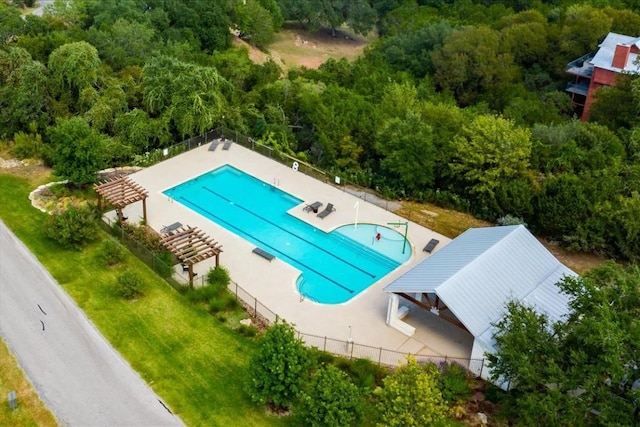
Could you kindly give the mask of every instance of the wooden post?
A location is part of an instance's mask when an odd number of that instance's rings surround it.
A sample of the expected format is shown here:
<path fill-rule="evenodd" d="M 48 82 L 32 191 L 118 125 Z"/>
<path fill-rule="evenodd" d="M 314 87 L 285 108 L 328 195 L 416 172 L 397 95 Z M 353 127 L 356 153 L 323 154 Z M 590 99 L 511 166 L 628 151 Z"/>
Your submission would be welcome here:
<path fill-rule="evenodd" d="M 146 202 L 146 198 L 145 197 L 142 201 L 143 205 L 143 218 L 145 225 L 148 225 L 147 216 Z"/>
<path fill-rule="evenodd" d="M 191 287 L 193 287 L 193 264 L 188 264 L 189 266 L 189 282 Z"/>
<path fill-rule="evenodd" d="M 216 254 L 215 259 L 215 266 L 218 267 L 219 265 L 219 254 Z"/>

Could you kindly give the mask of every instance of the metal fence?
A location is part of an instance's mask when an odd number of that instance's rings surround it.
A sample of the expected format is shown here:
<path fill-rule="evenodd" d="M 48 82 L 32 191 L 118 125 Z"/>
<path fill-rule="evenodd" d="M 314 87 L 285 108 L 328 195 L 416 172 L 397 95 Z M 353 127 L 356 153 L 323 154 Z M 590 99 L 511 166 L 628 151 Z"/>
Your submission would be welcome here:
<path fill-rule="evenodd" d="M 230 129 L 221 127 L 183 141 L 170 147 L 148 153 L 140 160 L 139 165 L 148 166 L 199 147 L 219 138 L 226 138 L 289 167 L 296 161 L 298 171 L 351 194 L 365 201 L 390 211 L 397 209 L 397 203 L 384 199 L 371 190 L 363 187 L 342 177 L 334 176 L 299 159 L 277 151 L 252 139 L 252 138 Z M 304 333 L 297 331 L 298 336 L 306 345 L 342 357 L 368 359 L 380 365 L 396 366 L 406 361 L 407 356 L 411 355 L 420 363 L 432 362 L 437 364 L 446 363 L 457 363 L 465 369 L 470 377 L 481 377 L 485 364 L 485 359 L 474 359 L 454 358 L 446 356 L 412 354 L 355 343 L 350 340 L 341 340 Z M 105 228 L 176 289 L 188 285 L 189 280 L 140 243 L 128 236 L 118 223 L 106 218 Z M 257 322 L 268 326 L 278 321 L 280 317 L 238 284 L 231 281 L 228 288 L 251 317 Z M 206 275 L 194 277 L 194 286 L 205 286 Z M 411 211 L 409 210 L 407 220 L 411 220 Z"/>
<path fill-rule="evenodd" d="M 211 142 L 222 137 L 229 139 L 242 146 L 289 167 L 293 167 L 293 162 L 297 163 L 297 171 L 349 193 L 367 202 L 371 203 L 388 211 L 394 211 L 399 207 L 398 203 L 384 198 L 371 189 L 364 187 L 349 177 L 331 174 L 316 167 L 300 159 L 275 150 L 271 147 L 264 145 L 237 131 L 224 127 L 219 127 L 166 148 L 158 149 L 141 156 L 135 164 L 139 166 L 149 166 Z M 407 209 L 405 217 L 409 220 L 420 217 L 419 211 Z"/>

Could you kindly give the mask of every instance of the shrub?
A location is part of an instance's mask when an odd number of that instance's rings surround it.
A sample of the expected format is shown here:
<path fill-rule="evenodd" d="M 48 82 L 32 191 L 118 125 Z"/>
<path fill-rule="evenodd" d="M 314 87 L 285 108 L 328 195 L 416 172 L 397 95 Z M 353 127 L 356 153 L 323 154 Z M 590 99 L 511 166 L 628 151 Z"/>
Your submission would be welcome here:
<path fill-rule="evenodd" d="M 222 266 L 218 266 L 214 268 L 210 268 L 207 274 L 207 283 L 211 285 L 222 287 L 226 287 L 230 282 L 230 276 L 228 270 Z"/>
<path fill-rule="evenodd" d="M 313 427 L 339 427 L 359 424 L 364 417 L 363 403 L 359 395 L 359 389 L 349 379 L 345 373 L 333 366 L 329 365 L 316 371 L 311 382 L 311 385 L 307 391 L 303 392 L 299 409 L 299 414 L 305 425 Z"/>
<path fill-rule="evenodd" d="M 418 365 L 414 358 L 409 357 L 406 364 L 396 368 L 392 374 L 386 377 L 383 381 L 384 387 L 375 391 L 379 398 L 377 405 L 381 415 L 382 425 L 393 427 L 406 427 L 436 425 L 444 421 L 450 412 L 438 386 L 438 368 L 433 364 Z"/>
<path fill-rule="evenodd" d="M 247 387 L 252 400 L 257 403 L 269 404 L 277 408 L 286 409 L 298 398 L 303 383 L 306 377 L 306 372 L 308 364 L 308 358 L 305 347 L 300 339 L 296 338 L 296 333 L 292 326 L 285 322 L 278 322 L 269 327 L 263 337 L 259 348 L 254 355 L 249 365 L 251 380 Z"/>
<path fill-rule="evenodd" d="M 467 381 L 467 376 L 463 367 L 456 363 L 445 363 L 440 366 L 441 373 L 439 378 L 440 388 L 443 397 L 447 402 L 451 403 L 465 400 L 471 396 L 472 391 Z"/>
<path fill-rule="evenodd" d="M 94 209 L 88 206 L 83 207 L 69 206 L 66 210 L 50 215 L 47 219 L 46 227 L 44 232 L 45 236 L 57 242 L 64 247 L 78 249 L 84 244 L 96 238 L 98 232 L 98 228 L 96 222 L 96 213 Z"/>
<path fill-rule="evenodd" d="M 255 327 L 250 325 L 245 325 L 241 324 L 237 329 L 238 332 L 242 335 L 248 337 L 253 337 L 257 335 L 258 331 L 259 330 Z"/>
<path fill-rule="evenodd" d="M 209 300 L 208 309 L 209 313 L 218 313 L 222 311 L 235 310 L 233 309 L 239 308 L 239 304 L 233 295 L 229 293 L 225 292 L 222 294 L 214 297 Z"/>
<path fill-rule="evenodd" d="M 210 285 L 194 288 L 189 287 L 185 293 L 186 298 L 192 303 L 204 303 L 208 302 L 213 299 L 217 299 L 220 295 L 219 290 L 214 287 Z"/>
<path fill-rule="evenodd" d="M 98 254 L 99 257 L 104 266 L 109 267 L 122 263 L 125 259 L 126 255 L 126 252 L 123 246 L 116 241 L 112 239 L 108 239 L 104 241 L 99 249 Z"/>
<path fill-rule="evenodd" d="M 43 146 L 41 134 L 28 134 L 23 132 L 19 132 L 14 135 L 14 142 L 15 144 L 11 150 L 12 154 L 18 158 L 22 159 L 29 158 L 36 158 L 40 156 Z"/>
<path fill-rule="evenodd" d="M 382 380 L 389 372 L 368 359 L 355 359 L 348 365 L 347 372 L 353 381 L 358 387 L 373 390 L 377 386 L 382 385 Z"/>
<path fill-rule="evenodd" d="M 497 219 L 497 224 L 501 226 L 518 225 L 523 225 L 527 228 L 527 223 L 522 218 L 509 214 L 507 214 Z"/>
<path fill-rule="evenodd" d="M 132 299 L 143 294 L 142 290 L 143 286 L 143 282 L 141 277 L 136 273 L 132 271 L 127 270 L 117 277 L 117 286 L 116 288 L 118 295 L 126 299 Z"/>

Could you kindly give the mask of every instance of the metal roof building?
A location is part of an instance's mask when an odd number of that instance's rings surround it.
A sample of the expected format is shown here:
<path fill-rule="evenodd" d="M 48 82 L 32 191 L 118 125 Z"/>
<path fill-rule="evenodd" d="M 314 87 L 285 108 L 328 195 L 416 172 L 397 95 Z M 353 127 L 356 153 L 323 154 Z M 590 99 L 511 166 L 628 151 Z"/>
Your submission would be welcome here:
<path fill-rule="evenodd" d="M 553 321 L 561 320 L 568 311 L 568 297 L 560 292 L 556 284 L 566 276 L 577 276 L 574 272 L 561 263 L 522 225 L 470 229 L 390 284 L 384 290 L 390 294 L 387 323 L 409 335 L 416 330 L 399 319 L 408 311 L 399 306 L 399 296 L 441 317 L 467 329 L 475 337 L 471 358 L 483 358 L 485 353 L 493 351 L 493 324 L 499 321 L 506 313 L 506 303 L 512 300 L 519 301 L 544 313 Z"/>

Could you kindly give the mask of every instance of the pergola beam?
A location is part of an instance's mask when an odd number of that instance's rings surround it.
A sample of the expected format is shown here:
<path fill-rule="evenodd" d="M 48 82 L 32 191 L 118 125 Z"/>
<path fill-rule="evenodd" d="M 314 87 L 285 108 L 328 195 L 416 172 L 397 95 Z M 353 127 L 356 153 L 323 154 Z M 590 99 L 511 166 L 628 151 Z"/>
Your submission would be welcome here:
<path fill-rule="evenodd" d="M 182 226 L 161 237 L 161 243 L 183 264 L 187 265 L 189 269 L 189 282 L 193 286 L 193 265 L 197 263 L 213 257 L 216 259 L 216 267 L 219 266 L 219 256 L 222 251 L 220 244 L 209 237 L 204 232 L 194 227 Z"/>
<path fill-rule="evenodd" d="M 143 220 L 147 223 L 146 200 L 148 193 L 145 189 L 127 177 L 121 177 L 106 181 L 93 187 L 99 196 L 98 202 L 100 211 L 102 208 L 102 199 L 107 200 L 108 203 L 115 207 L 120 221 L 124 220 L 122 212 L 122 208 L 139 201 L 143 201 Z"/>

